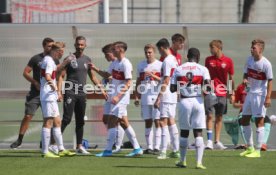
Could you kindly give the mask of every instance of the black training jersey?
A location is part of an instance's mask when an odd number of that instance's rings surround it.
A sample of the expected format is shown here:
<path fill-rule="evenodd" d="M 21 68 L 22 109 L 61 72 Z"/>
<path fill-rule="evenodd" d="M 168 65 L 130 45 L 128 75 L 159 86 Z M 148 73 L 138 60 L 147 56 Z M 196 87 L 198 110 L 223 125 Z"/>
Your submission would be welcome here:
<path fill-rule="evenodd" d="M 40 83 L 40 65 L 44 57 L 44 54 L 43 53 L 39 53 L 41 54 L 34 55 L 29 61 L 27 65 L 28 66 L 32 68 L 33 75 L 33 79 Z M 30 91 L 35 94 L 39 95 L 39 90 L 37 90 L 33 84 L 31 84 Z M 58 60 L 54 60 L 57 66 L 59 63 L 59 61 Z"/>
<path fill-rule="evenodd" d="M 75 94 L 75 92 L 78 92 L 78 94 L 84 94 L 84 93 L 83 89 L 86 84 L 87 75 L 90 68 L 89 68 L 88 64 L 91 63 L 91 59 L 88 56 L 84 55 L 80 57 L 76 59 L 71 60 L 70 64 L 67 64 L 66 68 L 66 72 L 67 76 L 66 81 L 68 81 L 68 83 L 65 83 L 65 88 L 66 86 L 67 90 L 70 85 L 69 86 L 69 82 L 73 83 L 73 87 L 66 91 L 72 94 Z"/>

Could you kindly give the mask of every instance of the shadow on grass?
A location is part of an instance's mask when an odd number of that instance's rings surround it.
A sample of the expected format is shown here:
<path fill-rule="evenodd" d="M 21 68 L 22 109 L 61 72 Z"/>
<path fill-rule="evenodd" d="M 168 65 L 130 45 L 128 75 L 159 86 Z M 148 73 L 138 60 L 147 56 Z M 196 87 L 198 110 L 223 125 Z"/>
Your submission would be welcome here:
<path fill-rule="evenodd" d="M 120 168 L 141 168 L 152 169 L 150 168 L 154 169 L 158 168 L 159 170 L 161 168 L 166 169 L 170 168 L 171 169 L 175 169 L 175 168 L 179 169 L 179 167 L 167 166 L 162 165 L 158 166 L 139 166 L 141 165 L 135 166 L 121 165 L 117 166 L 113 166 L 115 167 Z"/>

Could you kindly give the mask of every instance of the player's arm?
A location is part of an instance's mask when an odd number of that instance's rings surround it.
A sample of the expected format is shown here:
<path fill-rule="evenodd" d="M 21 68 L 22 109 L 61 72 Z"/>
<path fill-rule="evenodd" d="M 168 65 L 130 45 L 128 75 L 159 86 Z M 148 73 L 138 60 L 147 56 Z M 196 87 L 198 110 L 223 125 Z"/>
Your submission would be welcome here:
<path fill-rule="evenodd" d="M 23 73 L 23 77 L 28 81 L 35 86 L 37 90 L 40 90 L 40 83 L 35 80 L 30 74 L 33 70 L 32 67 L 31 67 L 27 65 L 24 69 Z"/>
<path fill-rule="evenodd" d="M 91 69 L 89 69 L 88 72 L 89 77 L 92 82 L 99 88 L 100 88 L 101 93 L 103 94 L 106 100 L 107 100 L 108 96 L 104 89 L 103 90 L 103 86 L 98 79 L 95 74 L 93 70 Z"/>
<path fill-rule="evenodd" d="M 134 94 L 135 99 L 134 103 L 137 107 L 139 104 L 139 98 L 141 95 L 138 90 L 138 86 L 139 87 L 141 83 L 141 79 L 138 77 L 137 76 L 136 83 Z"/>
<path fill-rule="evenodd" d="M 62 99 L 62 95 L 63 89 L 61 88 L 63 88 L 62 84 L 65 76 L 66 74 L 66 70 L 62 70 L 59 74 L 57 83 L 58 85 L 58 101 L 61 101 Z"/>
<path fill-rule="evenodd" d="M 156 81 L 160 81 L 161 79 L 161 77 L 157 76 L 154 72 L 150 72 L 146 71 L 145 73 L 147 77 L 147 75 L 151 77 Z"/>
<path fill-rule="evenodd" d="M 60 73 L 63 71 L 70 62 L 71 60 L 69 57 L 69 56 L 65 58 L 62 63 L 57 65 L 57 72 Z"/>
<path fill-rule="evenodd" d="M 165 76 L 163 82 L 162 82 L 160 91 L 155 102 L 154 106 L 155 108 L 159 108 L 160 103 L 162 95 L 163 95 L 164 92 L 165 94 L 166 89 L 169 84 L 170 80 L 170 76 Z"/>
<path fill-rule="evenodd" d="M 46 73 L 45 76 L 45 80 L 46 80 L 48 85 L 50 86 L 53 91 L 57 91 L 57 88 L 53 81 L 52 77 L 51 79 L 51 74 L 50 73 Z"/>
<path fill-rule="evenodd" d="M 117 95 L 112 98 L 112 102 L 113 104 L 117 104 L 122 97 L 129 89 L 131 85 L 132 81 L 131 79 L 126 79 L 124 85 L 120 90 L 120 91 Z"/>
<path fill-rule="evenodd" d="M 98 74 L 105 79 L 109 79 L 111 76 L 111 74 L 109 72 L 101 70 L 101 69 L 97 67 L 93 64 L 91 64 L 93 63 L 89 64 L 90 68 L 93 70 Z"/>
<path fill-rule="evenodd" d="M 273 82 L 272 84 L 272 79 L 270 79 L 268 80 L 267 89 L 267 93 L 264 104 L 266 108 L 270 107 L 271 105 L 271 100 L 272 86 Z"/>
<path fill-rule="evenodd" d="M 230 104 L 234 103 L 235 93 L 234 88 L 235 90 L 235 86 L 233 76 L 232 74 L 229 74 L 229 80 L 231 83 L 231 88 L 232 88 L 230 93 L 229 94 Z"/>

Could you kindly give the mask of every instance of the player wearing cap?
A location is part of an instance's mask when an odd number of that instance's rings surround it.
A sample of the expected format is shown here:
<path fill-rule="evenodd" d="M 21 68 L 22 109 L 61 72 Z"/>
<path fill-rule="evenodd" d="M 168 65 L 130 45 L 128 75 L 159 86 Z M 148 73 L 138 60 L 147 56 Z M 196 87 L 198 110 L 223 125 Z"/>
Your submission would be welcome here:
<path fill-rule="evenodd" d="M 205 116 L 204 103 L 202 97 L 202 85 L 209 84 L 210 80 L 209 72 L 207 68 L 203 66 L 198 64 L 200 57 L 200 51 L 196 48 L 190 48 L 188 51 L 188 61 L 177 68 L 176 69 L 171 79 L 171 91 L 173 92 L 180 91 L 180 100 L 178 108 L 179 112 L 180 141 L 180 161 L 176 162 L 176 166 L 181 167 L 186 167 L 186 155 L 188 144 L 189 129 L 193 129 L 195 139 L 196 155 L 196 160 L 197 164 L 196 168 L 201 169 L 206 169 L 206 167 L 202 165 L 202 160 L 204 149 L 204 143 L 202 134 L 202 130 L 206 127 L 206 120 Z M 210 92 L 205 92 L 209 95 Z"/>

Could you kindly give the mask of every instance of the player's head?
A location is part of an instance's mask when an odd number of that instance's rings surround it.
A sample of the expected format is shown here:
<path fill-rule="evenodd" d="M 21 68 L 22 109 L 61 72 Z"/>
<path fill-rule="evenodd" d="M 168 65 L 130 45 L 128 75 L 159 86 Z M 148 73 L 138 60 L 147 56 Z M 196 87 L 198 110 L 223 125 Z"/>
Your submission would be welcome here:
<path fill-rule="evenodd" d="M 146 44 L 144 48 L 144 50 L 145 56 L 147 60 L 154 60 L 155 59 L 156 47 L 152 44 Z"/>
<path fill-rule="evenodd" d="M 188 51 L 187 57 L 189 62 L 194 62 L 198 63 L 200 59 L 200 51 L 196 48 L 190 48 Z"/>
<path fill-rule="evenodd" d="M 180 50 L 184 49 L 184 47 L 185 37 L 182 35 L 178 33 L 177 33 L 173 35 L 172 35 L 171 39 L 172 41 L 172 46 L 173 50 Z"/>
<path fill-rule="evenodd" d="M 159 40 L 156 44 L 157 47 L 160 54 L 163 55 L 165 50 L 169 49 L 170 45 L 168 40 L 165 38 L 163 38 Z"/>
<path fill-rule="evenodd" d="M 254 39 L 251 43 L 251 52 L 252 56 L 256 58 L 260 57 L 260 54 L 261 56 L 263 52 L 265 47 L 265 42 L 263 40 L 259 39 Z"/>
<path fill-rule="evenodd" d="M 83 36 L 77 36 L 75 40 L 75 44 L 74 44 L 76 51 L 77 54 L 82 54 L 84 50 L 86 47 L 86 38 Z"/>
<path fill-rule="evenodd" d="M 223 44 L 221 40 L 212 40 L 209 44 L 210 51 L 212 55 L 216 55 L 220 52 L 221 52 L 223 48 Z"/>
<path fill-rule="evenodd" d="M 54 41 L 52 38 L 47 37 L 43 39 L 42 44 L 44 50 L 44 54 L 47 55 L 50 53 L 52 45 L 53 45 Z"/>
<path fill-rule="evenodd" d="M 51 56 L 55 59 L 59 59 L 63 56 L 65 47 L 65 43 L 63 42 L 54 42 L 51 49 Z"/>
<path fill-rule="evenodd" d="M 121 41 L 118 41 L 113 43 L 114 55 L 119 58 L 121 54 L 124 54 L 127 50 L 127 45 L 126 43 Z"/>
<path fill-rule="evenodd" d="M 113 43 L 112 43 L 105 45 L 102 49 L 102 51 L 104 54 L 107 61 L 113 61 L 117 58 L 114 56 L 113 49 Z"/>

